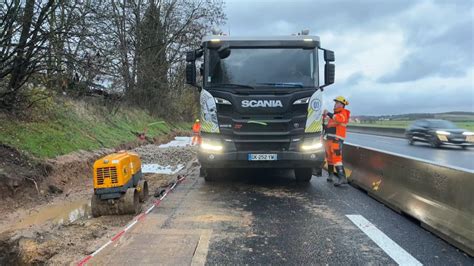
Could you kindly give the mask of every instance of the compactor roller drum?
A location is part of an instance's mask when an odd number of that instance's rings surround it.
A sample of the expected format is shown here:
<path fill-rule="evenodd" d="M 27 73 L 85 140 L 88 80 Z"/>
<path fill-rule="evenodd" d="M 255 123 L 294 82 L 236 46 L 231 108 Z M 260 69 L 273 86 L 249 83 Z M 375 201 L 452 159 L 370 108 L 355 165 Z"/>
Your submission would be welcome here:
<path fill-rule="evenodd" d="M 91 201 L 92 216 L 97 217 L 104 215 L 138 214 L 141 210 L 140 202 L 144 202 L 148 196 L 148 184 L 143 178 L 141 170 L 141 161 L 136 153 L 122 151 L 120 152 L 108 155 L 98 160 L 94 164 L 94 194 Z"/>
<path fill-rule="evenodd" d="M 149 194 L 147 182 L 144 180 L 140 180 L 138 183 L 137 188 L 140 202 L 144 202 L 148 197 L 148 193 Z"/>

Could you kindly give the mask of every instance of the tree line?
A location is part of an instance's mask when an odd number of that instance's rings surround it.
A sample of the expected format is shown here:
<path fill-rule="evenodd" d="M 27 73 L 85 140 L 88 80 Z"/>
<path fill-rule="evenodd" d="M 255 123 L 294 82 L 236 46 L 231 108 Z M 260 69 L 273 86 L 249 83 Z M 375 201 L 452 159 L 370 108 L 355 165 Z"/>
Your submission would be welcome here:
<path fill-rule="evenodd" d="M 121 104 L 130 104 L 144 108 L 157 115 L 176 118 L 190 118 L 198 105 L 196 91 L 184 86 L 185 51 L 198 47 L 201 38 L 215 29 L 225 21 L 224 4 L 219 0 L 1 0 L 0 17 L 0 110 L 11 112 L 21 111 L 29 108 L 39 101 L 57 93 L 79 97 L 93 93 L 105 96 Z"/>

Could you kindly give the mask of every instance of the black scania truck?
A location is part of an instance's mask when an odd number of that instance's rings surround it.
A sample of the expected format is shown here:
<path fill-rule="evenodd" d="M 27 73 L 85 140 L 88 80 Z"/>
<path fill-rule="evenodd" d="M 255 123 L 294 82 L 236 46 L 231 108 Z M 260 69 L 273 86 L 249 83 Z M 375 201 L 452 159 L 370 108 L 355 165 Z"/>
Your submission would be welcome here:
<path fill-rule="evenodd" d="M 324 157 L 324 149 L 321 141 L 322 127 L 322 92 L 324 87 L 333 83 L 335 75 L 334 55 L 332 51 L 321 48 L 319 37 L 307 35 L 263 37 L 205 36 L 200 48 L 186 54 L 186 83 L 199 88 L 200 92 L 202 142 L 199 148 L 198 156 L 201 166 L 201 173 L 208 182 L 219 177 L 224 169 L 235 168 L 281 168 L 294 169 L 296 179 L 300 182 L 309 182 L 313 173 L 320 173 Z M 324 55 L 324 84 L 319 84 L 319 54 Z M 202 77 L 202 83 L 197 84 L 196 60 L 200 60 L 200 73 Z"/>

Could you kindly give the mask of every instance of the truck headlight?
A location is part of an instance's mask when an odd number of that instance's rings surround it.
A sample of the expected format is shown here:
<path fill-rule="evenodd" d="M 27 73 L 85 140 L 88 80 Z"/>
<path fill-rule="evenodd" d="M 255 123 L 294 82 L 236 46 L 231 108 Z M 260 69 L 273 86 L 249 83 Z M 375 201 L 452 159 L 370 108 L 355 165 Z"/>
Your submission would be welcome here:
<path fill-rule="evenodd" d="M 303 151 L 312 151 L 321 149 L 323 146 L 322 141 L 321 143 L 320 138 L 316 138 L 312 139 L 303 141 L 303 145 L 302 143 L 301 148 Z"/>
<path fill-rule="evenodd" d="M 473 136 L 474 134 L 474 132 L 463 132 L 462 134 L 466 136 Z"/>
<path fill-rule="evenodd" d="M 214 97 L 216 104 L 228 105 L 232 105 L 231 102 L 225 99 L 217 97 Z"/>
<path fill-rule="evenodd" d="M 223 150 L 223 146 L 221 144 L 214 142 L 212 142 L 208 140 L 203 139 L 200 145 L 200 149 L 205 150 L 203 151 L 208 151 L 219 152 Z"/>
<path fill-rule="evenodd" d="M 310 97 L 304 97 L 306 98 L 299 99 L 294 102 L 293 101 L 293 105 L 305 104 L 309 104 L 308 103 L 310 99 Z"/>
<path fill-rule="evenodd" d="M 450 132 L 444 131 L 436 131 L 436 134 L 441 135 L 450 135 Z"/>

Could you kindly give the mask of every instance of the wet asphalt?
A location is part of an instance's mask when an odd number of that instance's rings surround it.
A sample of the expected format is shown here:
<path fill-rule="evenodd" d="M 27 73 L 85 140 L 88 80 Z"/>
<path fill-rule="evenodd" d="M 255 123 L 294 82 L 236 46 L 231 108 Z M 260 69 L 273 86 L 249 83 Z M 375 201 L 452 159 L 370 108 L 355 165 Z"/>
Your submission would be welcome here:
<path fill-rule="evenodd" d="M 465 150 L 456 146 L 443 146 L 439 148 L 432 148 L 429 144 L 421 142 L 417 142 L 413 145 L 409 145 L 407 139 L 372 135 L 355 133 L 349 132 L 347 138 L 346 142 L 366 147 L 373 148 L 403 155 L 422 159 L 432 161 L 439 164 L 464 168 L 474 171 L 474 146 Z"/>
<path fill-rule="evenodd" d="M 206 224 L 204 228 L 211 228 L 213 232 L 207 256 L 207 265 L 264 264 L 292 264 L 365 265 L 369 264 L 382 265 L 393 265 L 397 264 L 389 256 L 347 218 L 347 214 L 358 214 L 363 216 L 420 262 L 429 265 L 474 265 L 474 259 L 422 228 L 416 221 L 397 213 L 370 197 L 364 192 L 348 185 L 342 188 L 336 188 L 323 177 L 314 177 L 310 184 L 297 184 L 290 171 L 263 170 L 255 172 L 234 172 L 232 176 L 217 182 L 207 183 L 201 178 L 196 178 L 179 188 L 177 193 L 187 193 L 181 197 L 181 202 L 192 201 L 199 202 L 200 213 L 215 212 L 217 208 L 222 212 L 232 212 L 232 215 L 246 214 L 251 216 L 251 222 L 244 226 L 234 223 L 220 223 Z M 165 225 L 173 228 L 173 219 L 190 215 L 194 212 L 190 206 L 187 211 L 178 209 Z M 203 227 L 199 223 L 192 227 Z"/>

